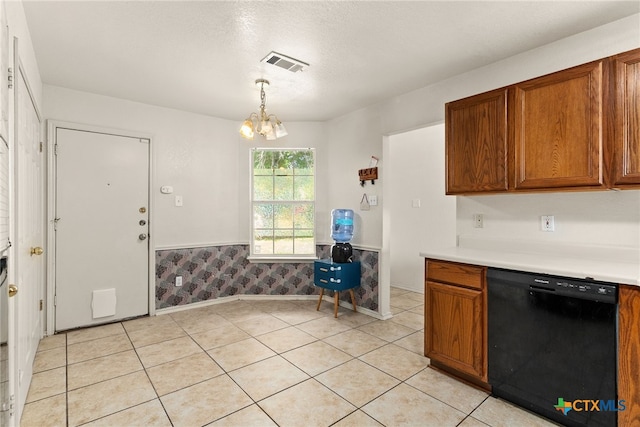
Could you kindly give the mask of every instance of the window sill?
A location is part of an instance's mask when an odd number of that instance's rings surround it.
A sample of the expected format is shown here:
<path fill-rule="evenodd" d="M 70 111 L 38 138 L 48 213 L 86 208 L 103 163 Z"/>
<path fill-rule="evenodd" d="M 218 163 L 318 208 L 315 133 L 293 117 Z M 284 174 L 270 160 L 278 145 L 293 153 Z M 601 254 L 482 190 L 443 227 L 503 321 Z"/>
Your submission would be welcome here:
<path fill-rule="evenodd" d="M 313 262 L 319 258 L 316 256 L 297 256 L 293 257 L 277 256 L 250 256 L 246 258 L 253 263 L 296 263 Z"/>

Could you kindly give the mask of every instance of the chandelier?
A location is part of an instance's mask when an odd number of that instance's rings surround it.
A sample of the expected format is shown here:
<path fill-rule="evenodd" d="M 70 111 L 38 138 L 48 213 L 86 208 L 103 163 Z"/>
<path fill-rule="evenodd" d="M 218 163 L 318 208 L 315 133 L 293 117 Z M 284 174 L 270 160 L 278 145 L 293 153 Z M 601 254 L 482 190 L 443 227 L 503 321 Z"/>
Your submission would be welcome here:
<path fill-rule="evenodd" d="M 257 79 L 255 82 L 256 85 L 260 85 L 260 97 L 261 101 L 259 113 L 253 112 L 244 122 L 240 129 L 241 136 L 250 140 L 254 140 L 254 134 L 257 133 L 269 140 L 274 140 L 278 138 L 286 136 L 288 133 L 280 120 L 274 114 L 268 115 L 265 108 L 266 99 L 264 87 L 269 85 L 269 81 L 264 79 Z"/>

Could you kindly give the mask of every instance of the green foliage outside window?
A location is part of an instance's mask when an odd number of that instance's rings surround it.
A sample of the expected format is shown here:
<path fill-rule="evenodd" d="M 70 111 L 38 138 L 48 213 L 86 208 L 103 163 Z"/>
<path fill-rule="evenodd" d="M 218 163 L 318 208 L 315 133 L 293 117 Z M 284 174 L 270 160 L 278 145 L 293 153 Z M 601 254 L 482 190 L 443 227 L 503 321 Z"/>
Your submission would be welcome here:
<path fill-rule="evenodd" d="M 315 255 L 314 217 L 315 197 L 315 172 L 314 151 L 310 149 L 290 150 L 253 149 L 252 153 L 253 167 L 252 194 L 253 222 L 252 255 Z"/>

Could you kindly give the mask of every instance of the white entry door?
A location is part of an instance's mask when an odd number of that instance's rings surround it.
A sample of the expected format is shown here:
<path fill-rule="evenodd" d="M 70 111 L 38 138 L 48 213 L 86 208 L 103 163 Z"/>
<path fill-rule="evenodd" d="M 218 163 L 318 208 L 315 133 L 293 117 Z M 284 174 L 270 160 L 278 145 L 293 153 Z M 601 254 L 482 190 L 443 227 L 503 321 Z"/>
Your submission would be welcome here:
<path fill-rule="evenodd" d="M 41 150 L 41 127 L 38 112 L 32 99 L 23 69 L 19 66 L 15 89 L 15 131 L 14 194 L 15 214 L 12 218 L 15 228 L 11 255 L 15 261 L 13 272 L 9 269 L 9 281 L 17 286 L 18 293 L 9 299 L 9 342 L 14 348 L 9 349 L 9 365 L 13 378 L 11 387 L 14 398 L 14 416 L 19 422 L 31 380 L 35 355 L 43 330 L 40 306 L 44 291 L 44 261 L 43 250 L 45 246 L 44 225 L 44 217 L 43 154 Z"/>
<path fill-rule="evenodd" d="M 55 241 L 55 331 L 110 322 L 149 313 L 149 162 L 150 140 L 85 130 L 55 127 L 56 192 L 55 209 L 56 222 Z"/>

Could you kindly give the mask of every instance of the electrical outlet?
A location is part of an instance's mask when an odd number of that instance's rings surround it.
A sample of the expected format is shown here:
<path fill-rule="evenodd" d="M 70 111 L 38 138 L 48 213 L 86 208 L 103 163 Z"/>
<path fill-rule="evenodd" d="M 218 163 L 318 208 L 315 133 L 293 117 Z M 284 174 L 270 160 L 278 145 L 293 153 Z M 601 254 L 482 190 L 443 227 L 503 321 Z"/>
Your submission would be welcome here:
<path fill-rule="evenodd" d="M 474 228 L 483 228 L 483 214 L 474 214 L 473 216 Z"/>
<path fill-rule="evenodd" d="M 183 282 L 183 280 L 182 276 L 176 276 L 175 279 L 175 286 L 178 287 L 182 286 Z"/>
<path fill-rule="evenodd" d="M 541 230 L 547 232 L 551 232 L 555 231 L 554 215 L 544 215 L 542 216 L 541 217 Z"/>
<path fill-rule="evenodd" d="M 369 195 L 368 198 L 370 206 L 374 206 L 378 205 L 378 200 L 377 195 Z"/>
<path fill-rule="evenodd" d="M 183 200 L 182 196 L 178 195 L 176 196 L 175 197 L 175 206 L 178 207 L 182 207 L 183 205 Z"/>

